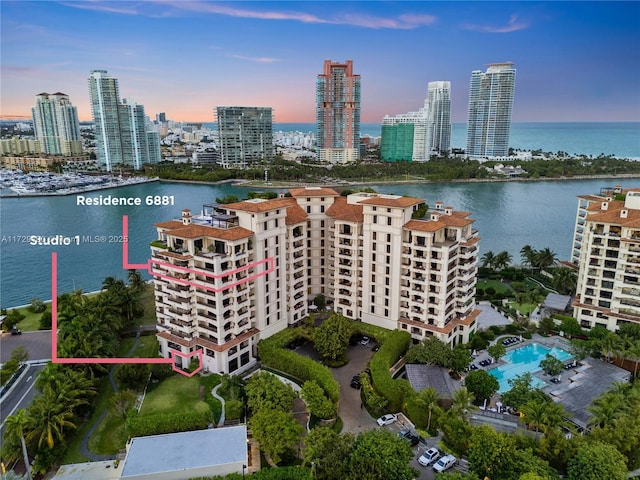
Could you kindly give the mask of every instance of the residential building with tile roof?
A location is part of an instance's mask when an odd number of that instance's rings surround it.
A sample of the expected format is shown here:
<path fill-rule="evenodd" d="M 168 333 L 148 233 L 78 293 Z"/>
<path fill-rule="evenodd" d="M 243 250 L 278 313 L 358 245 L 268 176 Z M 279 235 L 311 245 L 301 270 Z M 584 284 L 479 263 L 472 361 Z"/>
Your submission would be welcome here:
<path fill-rule="evenodd" d="M 591 329 L 596 326 L 602 326 L 612 331 L 617 331 L 623 323 L 640 323 L 640 189 L 625 190 L 617 187 L 601 195 L 580 196 L 574 240 L 574 252 L 576 248 L 576 238 L 580 239 L 576 293 L 573 303 L 575 317 L 583 328 Z"/>
<path fill-rule="evenodd" d="M 202 348 L 205 370 L 219 373 L 237 373 L 256 364 L 257 342 L 301 321 L 313 310 L 312 300 L 322 294 L 336 312 L 352 319 L 391 329 L 402 329 L 410 332 L 415 341 L 434 335 L 450 345 L 467 342 L 476 325 L 475 292 L 478 236 L 468 213 L 456 211 L 439 203 L 422 218 L 412 218 L 425 202 L 417 198 L 359 192 L 343 197 L 333 189 L 309 187 L 290 190 L 291 197 L 246 200 L 229 204 L 204 205 L 201 213 L 192 215 L 191 210 L 183 210 L 181 219 L 155 224 L 159 238 L 151 243 L 160 351 L 168 358 L 171 348 L 185 355 Z M 182 367 L 188 367 L 189 360 L 184 358 Z"/>

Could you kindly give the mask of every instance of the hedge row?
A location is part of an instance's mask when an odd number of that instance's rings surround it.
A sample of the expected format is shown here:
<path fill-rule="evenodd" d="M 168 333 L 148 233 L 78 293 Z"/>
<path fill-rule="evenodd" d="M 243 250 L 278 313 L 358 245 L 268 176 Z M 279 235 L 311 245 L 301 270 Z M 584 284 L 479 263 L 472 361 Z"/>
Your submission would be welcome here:
<path fill-rule="evenodd" d="M 292 351 L 284 349 L 285 346 L 298 338 L 307 338 L 304 333 L 303 329 L 286 329 L 267 339 L 260 341 L 258 345 L 259 354 L 263 364 L 267 366 L 284 372 L 304 382 L 311 380 L 315 380 L 323 389 L 327 395 L 333 402 L 337 403 L 340 397 L 339 390 L 339 386 L 328 368 L 309 358 L 300 356 Z"/>
<path fill-rule="evenodd" d="M 211 412 L 201 412 L 170 414 L 162 414 L 146 416 L 139 416 L 135 410 L 131 410 L 126 422 L 126 428 L 130 436 L 135 437 L 187 431 L 205 429 L 213 421 Z"/>
<path fill-rule="evenodd" d="M 395 412 L 401 409 L 405 393 L 409 385 L 406 380 L 394 380 L 391 376 L 389 369 L 402 357 L 409 347 L 412 338 L 408 332 L 395 330 L 396 331 L 388 331 L 385 339 L 379 351 L 372 359 L 370 365 L 372 379 L 375 390 L 386 398 L 389 403 L 388 406 L 389 411 Z"/>

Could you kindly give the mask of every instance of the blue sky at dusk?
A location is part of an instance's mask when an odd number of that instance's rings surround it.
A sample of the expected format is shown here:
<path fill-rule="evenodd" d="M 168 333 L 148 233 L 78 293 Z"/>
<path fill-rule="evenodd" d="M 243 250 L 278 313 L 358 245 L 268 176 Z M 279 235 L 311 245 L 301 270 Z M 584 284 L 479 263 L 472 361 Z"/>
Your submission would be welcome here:
<path fill-rule="evenodd" d="M 64 91 L 78 108 L 80 120 L 91 120 L 87 79 L 90 70 L 103 68 L 119 80 L 120 98 L 132 98 L 145 105 L 146 114 L 153 118 L 157 112 L 166 112 L 168 118 L 185 121 L 213 121 L 213 108 L 218 105 L 253 105 L 274 107 L 275 122 L 315 122 L 315 80 L 326 58 L 335 61 L 354 60 L 354 71 L 362 76 L 362 122 L 380 122 L 385 114 L 394 115 L 416 110 L 423 105 L 428 81 L 449 80 L 452 84 L 452 121 L 466 122 L 470 73 L 492 62 L 514 61 L 517 74 L 513 121 L 640 121 L 640 2 L 212 2 L 196 0 L 120 1 L 28 1 L 1 0 L 1 118 L 23 116 L 29 118 L 36 93 Z"/>

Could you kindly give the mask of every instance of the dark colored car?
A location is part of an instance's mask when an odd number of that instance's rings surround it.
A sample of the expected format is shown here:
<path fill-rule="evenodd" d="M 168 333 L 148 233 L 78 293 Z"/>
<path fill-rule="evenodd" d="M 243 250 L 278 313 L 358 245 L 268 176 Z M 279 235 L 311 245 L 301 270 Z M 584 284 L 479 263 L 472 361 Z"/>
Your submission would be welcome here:
<path fill-rule="evenodd" d="M 357 375 L 352 378 L 350 385 L 353 388 L 360 389 L 361 387 L 361 382 L 360 377 L 361 376 Z"/>
<path fill-rule="evenodd" d="M 380 346 L 381 345 L 377 344 L 372 347 L 372 351 L 375 352 L 379 351 L 380 347 Z"/>
<path fill-rule="evenodd" d="M 11 330 L 11 335 L 21 335 L 22 333 L 23 332 L 15 327 L 14 326 Z"/>
<path fill-rule="evenodd" d="M 410 442 L 411 446 L 415 446 L 419 443 L 420 437 L 408 429 L 405 429 L 398 432 L 398 436 Z"/>

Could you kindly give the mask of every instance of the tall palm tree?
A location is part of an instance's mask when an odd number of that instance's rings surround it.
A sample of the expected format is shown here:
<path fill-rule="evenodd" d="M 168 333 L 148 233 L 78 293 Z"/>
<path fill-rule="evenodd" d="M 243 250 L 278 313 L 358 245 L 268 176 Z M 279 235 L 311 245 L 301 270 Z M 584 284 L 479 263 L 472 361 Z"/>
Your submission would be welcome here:
<path fill-rule="evenodd" d="M 472 393 L 468 391 L 466 387 L 461 387 L 461 388 L 453 392 L 453 399 L 452 406 L 451 410 L 459 416 L 466 420 L 470 411 L 476 408 L 473 404 L 475 397 Z"/>
<path fill-rule="evenodd" d="M 427 429 L 428 431 L 430 428 L 433 413 L 439 411 L 438 402 L 439 397 L 434 388 L 428 388 L 420 391 L 417 395 L 415 401 L 418 405 L 425 409 L 429 412 L 428 418 Z"/>
<path fill-rule="evenodd" d="M 31 469 L 25 438 L 25 433 L 28 427 L 28 418 L 26 409 L 21 409 L 6 419 L 6 433 L 7 439 L 15 438 L 19 438 L 21 444 L 24 464 L 25 464 L 27 479 L 32 480 Z"/>
<path fill-rule="evenodd" d="M 555 288 L 562 293 L 566 293 L 571 294 L 575 291 L 577 280 L 577 276 L 574 270 L 570 268 L 566 267 L 558 268 L 553 272 L 553 279 L 552 281 Z"/>
<path fill-rule="evenodd" d="M 45 443 L 50 450 L 54 447 L 57 440 L 64 441 L 64 429 L 75 429 L 76 425 L 72 421 L 76 415 L 65 405 L 60 403 L 60 398 L 54 395 L 46 393 L 36 399 L 29 408 L 28 417 L 28 427 L 29 431 L 25 438 L 27 442 L 37 441 L 38 448 L 42 448 Z"/>
<path fill-rule="evenodd" d="M 530 400 L 525 404 L 521 406 L 520 410 L 523 414 L 527 423 L 530 425 L 535 427 L 535 432 L 538 433 L 540 426 L 544 424 L 546 407 L 547 407 L 546 402 L 543 402 L 534 400 Z"/>
<path fill-rule="evenodd" d="M 492 251 L 488 251 L 481 257 L 482 266 L 488 268 L 493 268 L 494 264 L 495 256 L 493 252 Z"/>
<path fill-rule="evenodd" d="M 537 267 L 541 269 L 544 269 L 555 264 L 557 261 L 557 257 L 556 253 L 551 250 L 547 247 L 542 250 L 538 251 L 535 256 L 534 261 Z"/>
<path fill-rule="evenodd" d="M 508 251 L 503 251 L 495 255 L 493 265 L 495 269 L 500 270 L 508 266 L 512 263 L 512 257 Z"/>
<path fill-rule="evenodd" d="M 566 420 L 568 413 L 563 405 L 555 402 L 551 402 L 546 404 L 545 410 L 544 410 L 542 426 L 546 434 L 547 433 L 557 430 L 567 425 L 568 422 Z"/>
<path fill-rule="evenodd" d="M 594 402 L 587 409 L 593 416 L 589 422 L 592 425 L 596 425 L 602 427 L 609 425 L 612 425 L 621 412 L 624 406 L 624 397 L 619 394 L 613 394 L 607 393 L 593 401 Z"/>
<path fill-rule="evenodd" d="M 129 289 L 138 294 L 143 293 L 145 286 L 145 284 L 139 271 L 134 269 L 130 269 L 127 273 L 127 277 Z"/>
<path fill-rule="evenodd" d="M 530 245 L 525 245 L 520 251 L 522 261 L 523 265 L 527 265 L 530 267 L 534 266 L 533 265 L 533 260 L 535 256 L 536 252 L 535 248 L 534 250 Z"/>

